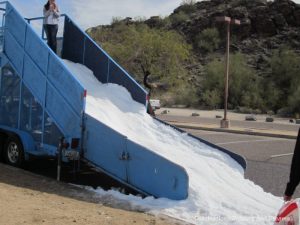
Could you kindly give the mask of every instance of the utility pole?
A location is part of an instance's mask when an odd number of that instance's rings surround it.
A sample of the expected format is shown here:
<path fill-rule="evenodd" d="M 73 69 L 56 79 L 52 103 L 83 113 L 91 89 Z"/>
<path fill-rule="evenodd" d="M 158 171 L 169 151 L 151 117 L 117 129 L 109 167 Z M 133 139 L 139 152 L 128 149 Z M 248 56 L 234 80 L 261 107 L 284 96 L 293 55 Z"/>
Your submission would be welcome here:
<path fill-rule="evenodd" d="M 218 17 L 216 18 L 217 22 L 221 22 L 226 24 L 227 30 L 227 39 L 226 50 L 226 54 L 225 59 L 226 57 L 225 68 L 225 77 L 224 82 L 225 86 L 224 93 L 224 117 L 222 121 L 221 119 L 221 125 L 220 123 L 221 128 L 229 128 L 230 124 L 230 122 L 227 117 L 228 100 L 228 96 L 229 76 L 229 72 L 230 52 L 230 29 L 231 25 L 240 25 L 240 20 L 233 19 L 229 17 L 223 16 L 225 17 Z"/>

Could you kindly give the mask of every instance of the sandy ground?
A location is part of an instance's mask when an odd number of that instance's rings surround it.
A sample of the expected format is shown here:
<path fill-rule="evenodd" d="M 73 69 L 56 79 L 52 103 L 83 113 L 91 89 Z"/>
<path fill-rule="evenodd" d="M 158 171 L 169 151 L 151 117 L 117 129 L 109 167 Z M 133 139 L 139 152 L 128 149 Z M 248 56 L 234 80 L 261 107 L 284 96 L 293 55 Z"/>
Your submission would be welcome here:
<path fill-rule="evenodd" d="M 120 204 L 118 209 L 106 206 L 109 201 L 104 204 L 101 199 L 91 192 L 63 183 L 59 183 L 52 179 L 33 174 L 23 170 L 7 166 L 0 163 L 0 225 L 40 224 L 63 225 L 69 224 L 100 225 L 130 225 L 134 224 L 141 225 L 173 225 L 182 223 L 167 217 L 150 215 L 140 212 L 127 211 L 121 208 L 130 208 L 126 203 Z"/>

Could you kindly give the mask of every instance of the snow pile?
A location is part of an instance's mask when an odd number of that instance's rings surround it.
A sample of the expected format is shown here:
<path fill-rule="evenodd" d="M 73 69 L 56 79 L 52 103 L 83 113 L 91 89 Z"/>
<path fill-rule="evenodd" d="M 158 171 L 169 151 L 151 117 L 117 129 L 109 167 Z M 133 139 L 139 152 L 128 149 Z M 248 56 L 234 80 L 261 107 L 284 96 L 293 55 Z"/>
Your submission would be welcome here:
<path fill-rule="evenodd" d="M 261 187 L 248 180 L 244 179 L 242 168 L 233 160 L 228 155 L 224 154 L 181 133 L 152 119 L 145 111 L 145 106 L 132 100 L 130 93 L 124 88 L 115 84 L 103 84 L 98 81 L 90 70 L 82 65 L 74 63 L 64 60 L 68 67 L 87 90 L 87 98 L 86 113 L 116 130 L 135 142 L 184 167 L 189 175 L 189 196 L 187 200 L 181 201 L 174 201 L 167 199 L 155 199 L 151 197 L 144 199 L 134 196 L 126 196 L 114 191 L 105 192 L 99 190 L 100 195 L 108 195 L 120 200 L 127 200 L 132 207 L 139 207 L 143 209 L 147 209 L 153 213 L 163 213 L 176 218 L 197 224 L 218 224 L 245 225 L 249 224 L 269 225 L 273 224 L 275 218 L 278 210 L 281 206 L 282 202 L 279 198 L 264 192 Z"/>

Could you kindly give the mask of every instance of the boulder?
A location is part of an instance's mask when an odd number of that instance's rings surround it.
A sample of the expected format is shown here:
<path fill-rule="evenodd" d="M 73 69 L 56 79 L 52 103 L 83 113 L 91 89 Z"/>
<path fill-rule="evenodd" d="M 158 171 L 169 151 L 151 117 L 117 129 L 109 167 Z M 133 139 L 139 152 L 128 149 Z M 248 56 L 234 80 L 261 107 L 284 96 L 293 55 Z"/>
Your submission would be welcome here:
<path fill-rule="evenodd" d="M 230 17 L 238 19 L 242 20 L 240 19 L 248 18 L 249 14 L 248 15 L 248 11 L 246 7 L 240 6 L 241 7 L 236 7 L 231 9 L 230 8 L 228 12 L 230 16 Z"/>
<path fill-rule="evenodd" d="M 297 26 L 300 26 L 300 6 L 298 10 L 298 8 L 294 11 L 294 15 L 295 21 Z"/>
<path fill-rule="evenodd" d="M 277 34 L 277 30 L 275 25 L 270 15 L 270 12 L 268 7 L 266 6 L 260 6 L 251 10 L 250 15 L 250 16 L 252 23 L 252 27 L 254 31 L 263 36 L 271 36 Z"/>
<path fill-rule="evenodd" d="M 161 113 L 162 115 L 167 114 L 171 111 L 167 110 L 163 110 Z"/>
<path fill-rule="evenodd" d="M 293 1 L 289 0 L 275 0 L 273 5 L 276 11 L 282 14 L 285 18 L 288 24 L 292 25 L 296 25 L 296 22 L 293 14 L 294 14 L 295 7 L 296 5 Z"/>
<path fill-rule="evenodd" d="M 282 28 L 288 25 L 287 24 L 285 17 L 281 14 L 275 14 L 273 17 L 274 22 L 277 28 Z"/>
<path fill-rule="evenodd" d="M 246 117 L 245 115 L 245 120 L 248 121 L 256 121 L 257 120 L 255 115 L 247 115 Z"/>

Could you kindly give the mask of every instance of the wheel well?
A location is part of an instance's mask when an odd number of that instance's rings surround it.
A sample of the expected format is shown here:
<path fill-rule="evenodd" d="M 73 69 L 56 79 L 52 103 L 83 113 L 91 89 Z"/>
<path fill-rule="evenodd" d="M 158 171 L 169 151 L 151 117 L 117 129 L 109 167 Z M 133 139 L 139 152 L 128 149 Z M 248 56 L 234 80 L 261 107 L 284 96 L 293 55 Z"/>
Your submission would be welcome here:
<path fill-rule="evenodd" d="M 6 141 L 9 136 L 6 132 L 2 131 L 0 131 L 0 158 L 2 161 L 3 157 L 4 147 L 6 143 Z"/>
<path fill-rule="evenodd" d="M 6 138 L 6 140 L 11 139 L 9 138 L 13 138 L 17 140 L 17 142 L 18 140 L 21 145 L 23 149 L 23 146 L 24 148 L 22 140 L 18 134 L 14 133 L 9 133 Z M 4 147 L 6 143 L 5 141 L 4 145 Z"/>

